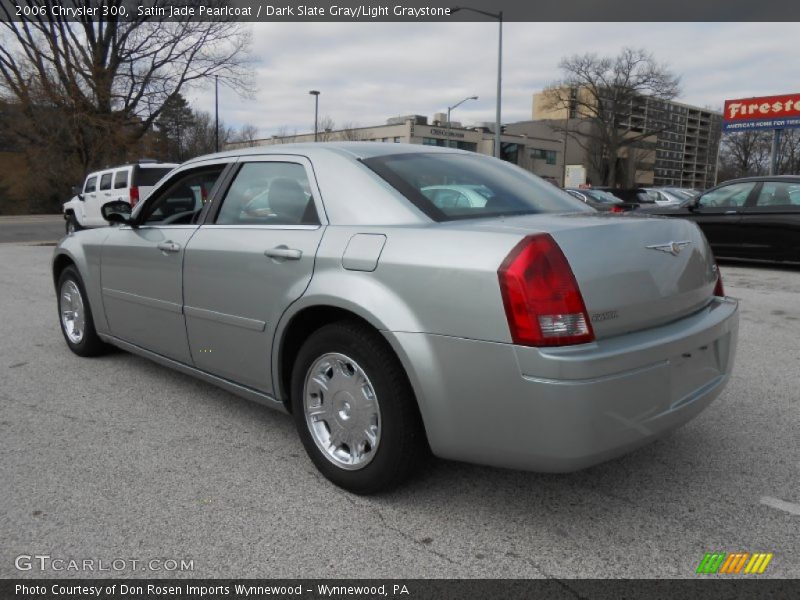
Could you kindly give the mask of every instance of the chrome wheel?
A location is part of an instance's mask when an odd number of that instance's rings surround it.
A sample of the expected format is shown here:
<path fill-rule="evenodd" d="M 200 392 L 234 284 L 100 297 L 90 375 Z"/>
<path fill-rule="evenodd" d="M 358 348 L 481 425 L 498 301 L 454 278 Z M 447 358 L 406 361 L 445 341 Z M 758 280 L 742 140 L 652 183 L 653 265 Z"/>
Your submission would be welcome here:
<path fill-rule="evenodd" d="M 62 325 L 67 336 L 70 342 L 74 344 L 80 344 L 84 337 L 85 325 L 85 313 L 83 301 L 80 291 L 76 283 L 72 279 L 68 279 L 62 284 L 60 295 L 60 308 Z"/>
<path fill-rule="evenodd" d="M 376 393 L 364 370 L 352 359 L 340 353 L 326 353 L 315 360 L 307 372 L 303 389 L 303 401 L 306 424 L 316 445 L 326 458 L 338 467 L 348 470 L 356 470 L 365 467 L 374 457 L 380 443 L 381 425 L 380 410 Z"/>

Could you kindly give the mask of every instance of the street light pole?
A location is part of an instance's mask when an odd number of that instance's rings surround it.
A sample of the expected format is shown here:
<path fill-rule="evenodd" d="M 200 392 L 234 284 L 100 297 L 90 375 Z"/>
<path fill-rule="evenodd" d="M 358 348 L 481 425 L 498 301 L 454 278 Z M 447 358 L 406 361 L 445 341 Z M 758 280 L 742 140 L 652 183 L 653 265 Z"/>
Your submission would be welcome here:
<path fill-rule="evenodd" d="M 489 17 L 497 20 L 499 25 L 498 46 L 497 90 L 496 97 L 495 141 L 494 156 L 501 159 L 501 103 L 502 81 L 502 49 L 503 43 L 502 39 L 503 35 L 503 12 L 493 13 L 474 8 L 455 6 L 450 11 L 451 15 L 462 10 L 469 11 Z"/>
<path fill-rule="evenodd" d="M 315 96 L 315 107 L 314 130 L 314 142 L 318 142 L 318 102 L 320 91 L 316 90 L 311 90 L 309 94 Z"/>
<path fill-rule="evenodd" d="M 218 91 L 218 75 L 215 75 L 215 139 L 215 151 L 219 153 L 219 114 Z"/>
<path fill-rule="evenodd" d="M 464 99 L 452 106 L 448 106 L 447 113 L 447 120 L 448 142 L 449 146 L 449 134 L 451 127 L 451 111 L 459 106 L 468 100 L 478 100 L 478 96 L 471 96 Z"/>
<path fill-rule="evenodd" d="M 501 100 L 502 78 L 502 50 L 503 44 L 502 39 L 503 35 L 503 11 L 498 12 L 499 33 L 498 40 L 498 58 L 497 81 L 496 123 L 495 124 L 495 158 L 501 158 Z"/>

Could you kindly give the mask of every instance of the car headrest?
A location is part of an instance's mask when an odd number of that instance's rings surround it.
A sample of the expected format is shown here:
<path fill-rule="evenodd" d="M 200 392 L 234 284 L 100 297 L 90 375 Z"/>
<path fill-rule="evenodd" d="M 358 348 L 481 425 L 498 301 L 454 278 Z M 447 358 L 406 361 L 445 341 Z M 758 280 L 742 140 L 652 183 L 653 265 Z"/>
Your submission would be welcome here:
<path fill-rule="evenodd" d="M 300 222 L 308 204 L 308 198 L 299 183 L 293 179 L 287 178 L 276 178 L 270 183 L 268 200 L 270 209 L 278 216 L 288 222 L 296 223 Z"/>

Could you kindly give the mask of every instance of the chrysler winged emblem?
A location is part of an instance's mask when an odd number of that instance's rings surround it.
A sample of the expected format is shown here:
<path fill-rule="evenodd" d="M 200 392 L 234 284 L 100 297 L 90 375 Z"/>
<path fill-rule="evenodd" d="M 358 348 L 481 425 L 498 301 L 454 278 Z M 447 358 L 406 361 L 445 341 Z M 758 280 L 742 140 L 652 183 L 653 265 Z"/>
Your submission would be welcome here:
<path fill-rule="evenodd" d="M 651 249 L 656 250 L 663 252 L 672 254 L 673 256 L 677 256 L 681 251 L 685 247 L 691 244 L 691 241 L 673 241 L 662 244 L 658 244 L 646 246 L 647 249 Z"/>

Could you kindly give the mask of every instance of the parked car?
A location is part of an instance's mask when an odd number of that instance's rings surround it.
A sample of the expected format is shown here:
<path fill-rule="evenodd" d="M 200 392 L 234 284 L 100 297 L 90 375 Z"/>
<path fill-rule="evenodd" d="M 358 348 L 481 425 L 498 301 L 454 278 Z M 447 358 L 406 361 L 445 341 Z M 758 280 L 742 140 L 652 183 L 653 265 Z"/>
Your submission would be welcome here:
<path fill-rule="evenodd" d="M 604 186 L 594 187 L 591 189 L 606 191 L 616 196 L 631 206 L 635 205 L 637 206 L 651 204 L 655 205 L 658 196 L 650 191 L 646 188 L 615 188 Z"/>
<path fill-rule="evenodd" d="M 593 208 L 602 212 L 613 212 L 618 213 L 633 209 L 636 205 L 624 202 L 619 198 L 608 191 L 591 188 L 565 188 L 564 191 L 577 198 Z"/>
<path fill-rule="evenodd" d="M 90 173 L 86 178 L 82 186 L 73 189 L 73 199 L 63 204 L 63 211 L 66 224 L 66 234 L 82 229 L 108 225 L 101 213 L 102 205 L 111 201 L 124 200 L 134 207 L 139 200 L 145 198 L 156 182 L 178 165 L 173 163 L 166 163 L 146 160 L 142 160 L 137 163 L 108 168 Z"/>
<path fill-rule="evenodd" d="M 572 471 L 607 460 L 667 433 L 696 416 L 722 391 L 731 374 L 738 327 L 737 301 L 725 297 L 713 255 L 698 227 L 685 220 L 647 217 L 609 218 L 517 166 L 475 153 L 413 145 L 350 142 L 241 149 L 191 160 L 172 172 L 131 213 L 128 202 L 111 202 L 102 209 L 115 228 L 83 231 L 60 240 L 52 264 L 61 330 L 70 349 L 80 356 L 98 355 L 111 344 L 293 415 L 302 442 L 313 463 L 329 480 L 353 492 L 370 493 L 399 484 L 429 451 L 442 458 L 541 471 Z M 490 192 L 483 206 L 437 206 L 422 190 L 434 185 L 475 186 Z M 248 210 L 254 182 L 270 182 L 260 215 Z"/>
<path fill-rule="evenodd" d="M 655 202 L 655 205 L 661 207 L 676 207 L 685 203 L 690 198 L 686 195 L 671 188 L 648 188 L 648 194 L 652 196 Z M 648 206 L 652 206 L 650 203 Z"/>
<path fill-rule="evenodd" d="M 703 193 L 683 206 L 669 210 L 649 210 L 651 214 L 687 218 L 697 223 L 703 231 L 717 257 L 751 260 L 800 263 L 800 176 L 765 176 L 739 179 L 728 181 Z"/>
<path fill-rule="evenodd" d="M 420 190 L 436 207 L 441 209 L 458 208 L 479 208 L 484 207 L 492 195 L 491 191 L 484 186 L 466 185 L 436 185 L 419 188 Z"/>

